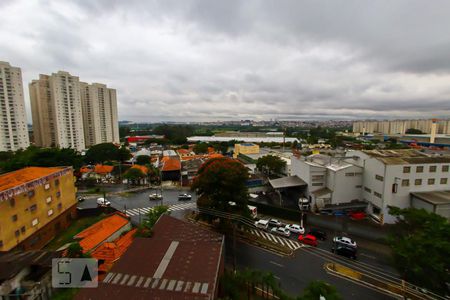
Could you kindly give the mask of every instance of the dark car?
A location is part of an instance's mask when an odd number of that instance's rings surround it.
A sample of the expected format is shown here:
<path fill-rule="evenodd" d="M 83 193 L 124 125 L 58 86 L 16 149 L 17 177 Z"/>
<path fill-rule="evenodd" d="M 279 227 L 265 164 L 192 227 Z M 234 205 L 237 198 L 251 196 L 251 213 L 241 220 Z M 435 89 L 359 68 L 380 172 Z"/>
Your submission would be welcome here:
<path fill-rule="evenodd" d="M 323 231 L 316 228 L 312 228 L 308 233 L 309 235 L 313 235 L 314 236 L 318 239 L 322 240 L 326 240 L 327 236 L 326 232 Z"/>
<path fill-rule="evenodd" d="M 355 248 L 344 246 L 339 245 L 335 245 L 332 249 L 332 252 L 337 254 L 348 258 L 355 259 L 357 258 L 357 251 Z"/>

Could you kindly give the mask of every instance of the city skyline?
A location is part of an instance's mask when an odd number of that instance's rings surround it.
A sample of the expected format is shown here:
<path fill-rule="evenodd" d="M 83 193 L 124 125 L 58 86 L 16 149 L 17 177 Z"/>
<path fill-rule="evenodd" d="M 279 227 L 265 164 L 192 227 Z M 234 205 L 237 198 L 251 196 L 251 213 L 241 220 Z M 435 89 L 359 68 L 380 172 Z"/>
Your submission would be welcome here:
<path fill-rule="evenodd" d="M 450 115 L 450 67 L 447 57 L 450 47 L 450 38 L 444 30 L 449 24 L 450 4 L 444 1 L 431 4 L 420 1 L 396 2 L 349 2 L 344 6 L 337 3 L 271 2 L 258 1 L 211 3 L 193 0 L 181 3 L 168 1 L 150 3 L 135 0 L 132 5 L 98 1 L 94 3 L 76 2 L 49 2 L 45 5 L 29 1 L 3 2 L 0 6 L 5 16 L 4 26 L 0 29 L 0 38 L 10 41 L 0 47 L 0 59 L 22 69 L 27 118 L 31 122 L 28 86 L 33 78 L 59 70 L 64 70 L 89 82 L 102 82 L 117 89 L 119 119 L 141 122 L 238 120 L 243 119 L 265 120 L 328 119 L 396 119 L 444 117 Z"/>

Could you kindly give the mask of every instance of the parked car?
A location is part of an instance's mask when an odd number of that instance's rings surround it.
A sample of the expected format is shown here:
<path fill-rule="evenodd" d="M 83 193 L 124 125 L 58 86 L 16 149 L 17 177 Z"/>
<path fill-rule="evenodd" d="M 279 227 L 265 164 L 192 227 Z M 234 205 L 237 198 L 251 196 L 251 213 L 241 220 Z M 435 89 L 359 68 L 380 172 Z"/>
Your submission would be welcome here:
<path fill-rule="evenodd" d="M 158 193 L 153 193 L 149 195 L 149 200 L 160 200 L 162 199 L 162 195 Z"/>
<path fill-rule="evenodd" d="M 338 211 L 334 211 L 333 214 L 335 216 L 345 216 L 346 214 L 345 212 L 341 210 L 336 210 Z"/>
<path fill-rule="evenodd" d="M 347 215 L 353 220 L 361 220 L 366 218 L 367 217 L 366 213 L 362 212 L 351 212 Z"/>
<path fill-rule="evenodd" d="M 334 243 L 337 244 L 341 244 L 341 245 L 350 247 L 357 248 L 357 246 L 356 242 L 351 239 L 347 237 L 334 237 L 333 240 Z"/>
<path fill-rule="evenodd" d="M 85 201 L 86 198 L 84 196 L 80 196 L 77 198 L 78 202 L 82 202 Z"/>
<path fill-rule="evenodd" d="M 333 215 L 333 211 L 330 209 L 321 209 L 320 212 L 321 215 Z"/>
<path fill-rule="evenodd" d="M 269 220 L 259 220 L 255 222 L 255 226 L 258 228 L 262 229 L 267 230 L 269 225 Z"/>
<path fill-rule="evenodd" d="M 280 235 L 287 237 L 290 237 L 291 233 L 290 230 L 284 227 L 274 227 L 273 229 L 272 227 L 271 233 L 277 234 Z"/>
<path fill-rule="evenodd" d="M 336 246 L 332 248 L 332 252 L 342 256 L 344 256 L 348 258 L 355 259 L 357 258 L 357 252 L 356 248 L 342 245 L 337 244 Z"/>
<path fill-rule="evenodd" d="M 270 219 L 269 221 L 269 225 L 278 227 L 282 225 L 282 224 L 279 220 L 275 219 Z"/>
<path fill-rule="evenodd" d="M 289 224 L 284 227 L 289 230 L 290 230 L 290 232 L 299 234 L 303 234 L 305 233 L 305 229 L 299 225 L 295 224 Z"/>
<path fill-rule="evenodd" d="M 299 235 L 298 240 L 300 242 L 304 244 L 310 245 L 316 247 L 317 247 L 318 244 L 317 239 L 315 236 L 308 234 L 304 235 Z"/>
<path fill-rule="evenodd" d="M 309 235 L 313 235 L 314 236 L 318 239 L 322 240 L 326 240 L 327 236 L 326 232 L 323 231 L 316 228 L 311 228 L 308 233 Z"/>
<path fill-rule="evenodd" d="M 191 200 L 192 198 L 193 197 L 189 194 L 185 193 L 181 194 L 178 195 L 178 200 Z"/>
<path fill-rule="evenodd" d="M 111 204 L 106 198 L 100 197 L 102 198 L 98 198 L 97 201 L 97 205 L 100 206 L 110 206 Z"/>

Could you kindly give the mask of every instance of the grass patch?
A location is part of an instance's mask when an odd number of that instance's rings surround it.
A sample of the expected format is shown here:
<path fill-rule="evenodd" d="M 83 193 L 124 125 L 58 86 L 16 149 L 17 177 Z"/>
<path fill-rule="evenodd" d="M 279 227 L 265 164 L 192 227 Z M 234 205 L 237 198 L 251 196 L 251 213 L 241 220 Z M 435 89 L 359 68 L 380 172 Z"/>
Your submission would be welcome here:
<path fill-rule="evenodd" d="M 81 218 L 74 220 L 72 224 L 65 230 L 56 236 L 45 248 L 48 250 L 55 250 L 68 243 L 73 242 L 73 236 L 74 236 L 83 230 L 87 228 L 93 224 L 104 218 L 105 214 L 102 214 L 98 216 L 93 216 Z"/>
<path fill-rule="evenodd" d="M 54 300 L 68 300 L 73 299 L 79 290 L 78 288 L 60 288 L 62 289 L 57 289 L 53 290 L 56 292 L 52 295 L 51 299 Z"/>

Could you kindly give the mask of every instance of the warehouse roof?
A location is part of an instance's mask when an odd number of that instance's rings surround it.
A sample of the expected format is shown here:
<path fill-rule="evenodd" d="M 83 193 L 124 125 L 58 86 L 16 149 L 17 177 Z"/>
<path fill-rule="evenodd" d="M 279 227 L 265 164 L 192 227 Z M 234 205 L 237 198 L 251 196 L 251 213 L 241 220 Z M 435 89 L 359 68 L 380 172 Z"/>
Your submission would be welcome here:
<path fill-rule="evenodd" d="M 217 282 L 223 255 L 223 235 L 208 230 L 198 226 L 172 217 L 164 214 L 154 226 L 152 238 L 136 238 L 126 252 L 113 267 L 96 289 L 82 289 L 75 299 L 181 299 L 214 299 L 217 286 Z"/>
<path fill-rule="evenodd" d="M 269 180 L 270 185 L 275 189 L 285 188 L 292 187 L 301 186 L 305 186 L 308 184 L 302 180 L 302 179 L 295 175 L 296 176 L 291 176 L 275 179 Z"/>
<path fill-rule="evenodd" d="M 430 156 L 426 154 L 416 150 L 412 149 L 399 149 L 395 150 L 367 150 L 361 151 L 370 156 L 379 160 L 385 164 L 390 165 L 416 164 L 421 164 L 444 163 L 450 163 L 450 156 Z"/>
<path fill-rule="evenodd" d="M 411 193 L 411 195 L 431 204 L 435 205 L 439 205 L 450 204 L 450 190 L 445 190 L 447 191 L 441 191 L 421 192 L 415 192 Z"/>

